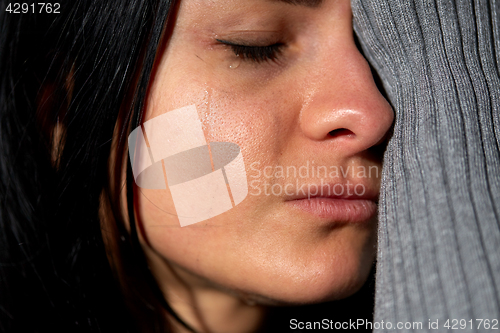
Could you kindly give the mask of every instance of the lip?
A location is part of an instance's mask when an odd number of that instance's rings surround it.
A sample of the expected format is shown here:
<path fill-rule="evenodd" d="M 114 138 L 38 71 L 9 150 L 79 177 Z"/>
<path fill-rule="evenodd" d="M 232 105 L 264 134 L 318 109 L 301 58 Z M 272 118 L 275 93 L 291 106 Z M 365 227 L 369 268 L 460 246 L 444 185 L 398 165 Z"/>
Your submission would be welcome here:
<path fill-rule="evenodd" d="M 346 186 L 349 184 L 334 184 L 323 186 L 319 196 L 317 193 L 307 193 L 288 197 L 286 203 L 297 209 L 320 218 L 335 222 L 352 223 L 360 223 L 367 222 L 373 218 L 377 213 L 378 208 L 377 204 L 378 198 L 378 192 L 369 187 L 364 184 L 350 184 L 354 186 L 363 186 L 363 193 L 354 193 L 354 191 L 337 195 L 331 191 L 336 186 Z M 315 188 L 313 184 L 307 188 Z"/>
<path fill-rule="evenodd" d="M 377 212 L 377 205 L 374 201 L 368 200 L 359 200 L 337 199 L 318 197 L 308 199 L 304 199 L 289 201 L 289 204 L 303 211 L 311 214 L 323 219 L 326 219 L 337 222 L 356 223 L 361 223 L 369 220 L 374 217 Z"/>

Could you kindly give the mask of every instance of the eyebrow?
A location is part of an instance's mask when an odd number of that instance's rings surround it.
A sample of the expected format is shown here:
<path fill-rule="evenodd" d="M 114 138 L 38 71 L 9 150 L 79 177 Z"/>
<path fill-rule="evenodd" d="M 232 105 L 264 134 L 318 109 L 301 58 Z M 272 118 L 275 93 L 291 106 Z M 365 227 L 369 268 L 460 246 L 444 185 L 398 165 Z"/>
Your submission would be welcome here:
<path fill-rule="evenodd" d="M 324 1 L 322 0 L 272 0 L 275 1 L 282 2 L 290 4 L 295 5 L 310 7 L 317 7 Z"/>

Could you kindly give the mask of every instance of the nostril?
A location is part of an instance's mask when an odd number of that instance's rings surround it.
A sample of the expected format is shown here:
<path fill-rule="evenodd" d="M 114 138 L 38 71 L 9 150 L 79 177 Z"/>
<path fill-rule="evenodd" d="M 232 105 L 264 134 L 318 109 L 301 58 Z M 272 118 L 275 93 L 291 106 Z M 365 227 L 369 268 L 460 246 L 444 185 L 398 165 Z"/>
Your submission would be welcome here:
<path fill-rule="evenodd" d="M 329 132 L 329 136 L 332 138 L 334 138 L 342 136 L 353 136 L 354 134 L 353 132 L 349 130 L 344 128 L 340 128 Z"/>

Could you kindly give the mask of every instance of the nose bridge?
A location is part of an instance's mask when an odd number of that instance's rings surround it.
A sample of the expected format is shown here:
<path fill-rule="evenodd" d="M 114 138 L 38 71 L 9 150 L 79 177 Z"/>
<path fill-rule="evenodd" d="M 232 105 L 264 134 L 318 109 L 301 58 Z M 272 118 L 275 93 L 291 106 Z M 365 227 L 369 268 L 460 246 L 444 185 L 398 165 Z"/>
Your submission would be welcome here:
<path fill-rule="evenodd" d="M 352 107 L 357 104 L 361 104 L 369 99 L 371 103 L 381 100 L 386 101 L 381 95 L 374 81 L 369 64 L 356 47 L 353 39 L 349 38 L 349 43 L 342 43 L 342 49 L 338 49 L 340 45 L 336 44 L 321 50 L 317 60 L 315 78 L 311 83 L 313 88 L 317 93 L 316 100 L 326 99 L 330 103 L 334 103 L 338 109 L 342 104 L 346 104 L 346 108 Z"/>
<path fill-rule="evenodd" d="M 373 78 L 370 67 L 364 58 L 359 52 L 352 40 L 348 45 L 336 50 L 323 49 L 317 58 L 314 71 L 309 72 L 309 92 L 303 106 L 300 118 L 301 127 L 304 134 L 311 139 L 318 141 L 335 142 L 337 149 L 347 154 L 354 154 L 367 149 L 383 140 L 393 121 L 393 113 L 390 106 L 378 90 Z"/>

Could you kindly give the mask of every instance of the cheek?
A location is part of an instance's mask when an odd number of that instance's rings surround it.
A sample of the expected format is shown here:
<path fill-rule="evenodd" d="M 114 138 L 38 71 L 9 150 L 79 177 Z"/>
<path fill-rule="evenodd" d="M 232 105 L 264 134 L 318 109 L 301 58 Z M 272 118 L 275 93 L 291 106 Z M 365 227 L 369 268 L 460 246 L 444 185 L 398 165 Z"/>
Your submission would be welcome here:
<path fill-rule="evenodd" d="M 233 72 L 226 69 L 220 70 L 224 63 L 212 70 L 197 58 L 191 66 L 181 65 L 172 60 L 169 66 L 160 67 L 158 78 L 152 87 L 148 104 L 145 121 L 169 111 L 190 105 L 195 105 L 203 127 L 203 131 L 207 142 L 229 142 L 237 144 L 241 150 L 247 167 L 256 162 L 262 165 L 276 165 L 285 147 L 289 145 L 292 132 L 295 131 L 300 108 L 298 94 L 290 93 L 289 87 L 274 86 L 270 83 L 264 88 L 258 88 L 256 84 L 247 77 L 238 79 L 237 69 Z"/>
<path fill-rule="evenodd" d="M 288 137 L 284 132 L 293 130 L 293 124 L 300 108 L 300 102 L 296 87 L 285 87 L 282 82 L 274 84 L 271 77 L 263 77 L 263 71 L 250 64 L 242 64 L 240 68 L 232 70 L 227 56 L 222 59 L 209 53 L 197 55 L 196 51 L 184 48 L 177 51 L 168 51 L 157 69 L 158 74 L 152 86 L 145 120 L 153 118 L 166 112 L 190 105 L 196 105 L 200 119 L 203 124 L 205 135 L 208 142 L 232 142 L 239 145 L 248 159 L 264 150 L 274 153 L 282 143 L 279 138 Z"/>
<path fill-rule="evenodd" d="M 246 91 L 242 84 L 236 86 L 228 83 L 204 66 L 197 67 L 195 63 L 191 68 L 170 60 L 171 65 L 160 64 L 156 78 L 151 88 L 144 120 L 145 122 L 173 110 L 195 104 L 199 119 L 201 123 L 206 142 L 228 142 L 236 144 L 240 147 L 248 175 L 248 166 L 257 163 L 261 165 L 270 165 L 277 164 L 281 150 L 279 138 L 284 136 L 279 132 L 286 128 L 292 128 L 286 125 L 294 120 L 285 117 L 286 112 L 280 112 L 279 108 L 286 109 L 287 106 L 274 99 L 275 93 L 269 89 L 267 93 Z M 175 227 L 179 226 L 175 208 L 171 193 L 168 188 L 164 190 L 151 190 L 139 188 L 138 209 L 138 219 L 145 227 L 147 238 L 158 237 L 157 229 L 161 226 L 168 226 Z M 215 219 L 211 219 L 210 224 L 226 223 L 223 216 Z M 238 205 L 237 210 L 242 211 L 246 209 L 256 211 L 249 205 Z"/>
<path fill-rule="evenodd" d="M 283 131 L 292 128 L 293 119 L 286 117 L 288 104 L 275 98 L 283 93 L 270 89 L 263 91 L 247 91 L 242 83 L 236 86 L 202 67 L 187 68 L 175 63 L 171 66 L 160 67 L 157 78 L 152 86 L 144 121 L 150 120 L 167 112 L 195 104 L 207 142 L 232 142 L 240 147 L 245 163 L 247 174 L 251 174 L 250 165 L 278 165 L 284 143 L 279 139 L 287 136 Z M 229 212 L 187 227 L 180 228 L 171 192 L 168 188 L 164 190 L 139 189 L 136 208 L 137 220 L 143 228 L 145 241 L 157 252 L 166 258 L 200 273 L 211 270 L 212 267 L 224 267 L 221 257 L 213 254 L 221 253 L 221 248 L 242 247 L 248 237 L 256 232 L 248 230 L 260 225 L 267 208 L 272 203 L 262 202 L 262 198 L 249 195 L 243 202 Z M 240 259 L 236 257 L 230 262 L 237 263 Z M 244 222 L 237 226 L 234 221 Z M 203 257 L 201 261 L 194 259 Z M 223 261 L 228 260 L 228 254 Z"/>

